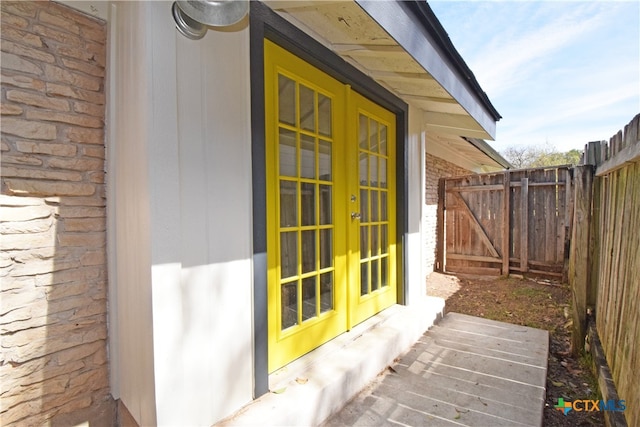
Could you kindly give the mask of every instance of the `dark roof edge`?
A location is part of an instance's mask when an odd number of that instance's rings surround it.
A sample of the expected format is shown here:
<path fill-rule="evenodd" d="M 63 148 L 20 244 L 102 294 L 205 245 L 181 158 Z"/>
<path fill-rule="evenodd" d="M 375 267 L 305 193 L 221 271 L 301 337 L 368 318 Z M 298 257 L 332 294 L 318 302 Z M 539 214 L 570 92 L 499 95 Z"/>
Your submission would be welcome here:
<path fill-rule="evenodd" d="M 427 0 L 417 1 L 403 1 L 404 5 L 417 17 L 419 22 L 423 23 L 423 28 L 433 39 L 437 44 L 441 52 L 451 63 L 454 68 L 462 77 L 469 87 L 477 96 L 480 102 L 484 105 L 495 121 L 499 121 L 502 117 L 493 105 L 468 66 L 453 44 L 444 28 L 427 2 Z"/>
<path fill-rule="evenodd" d="M 512 165 L 499 153 L 485 141 L 481 139 L 476 138 L 472 138 L 462 137 L 464 139 L 493 160 L 501 166 L 507 169 L 513 169 L 513 165 Z"/>

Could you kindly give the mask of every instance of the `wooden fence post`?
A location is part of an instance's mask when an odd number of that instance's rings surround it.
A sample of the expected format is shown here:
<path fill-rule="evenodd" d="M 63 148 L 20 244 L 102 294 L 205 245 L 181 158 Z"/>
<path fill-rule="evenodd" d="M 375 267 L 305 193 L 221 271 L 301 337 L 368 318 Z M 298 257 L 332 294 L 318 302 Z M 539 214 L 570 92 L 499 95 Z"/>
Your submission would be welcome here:
<path fill-rule="evenodd" d="M 441 272 L 445 272 L 446 235 L 445 231 L 446 227 L 445 221 L 446 219 L 445 215 L 446 193 L 445 188 L 446 182 L 445 178 L 440 178 L 438 181 L 438 201 L 436 227 L 436 261 L 435 270 Z"/>
<path fill-rule="evenodd" d="M 571 240 L 573 233 L 574 207 L 574 198 L 573 183 L 575 171 L 574 168 L 567 170 L 565 188 L 565 215 L 567 223 L 565 227 L 565 249 L 564 254 L 563 277 L 563 282 L 568 283 L 569 262 L 571 245 Z"/>
<path fill-rule="evenodd" d="M 589 271 L 588 280 L 586 288 L 586 303 L 587 307 L 595 307 L 597 296 L 597 291 L 599 276 L 599 264 L 600 243 L 599 228 L 601 224 L 600 213 L 602 179 L 595 176 L 597 166 L 602 162 L 602 141 L 593 141 L 588 143 L 587 148 L 588 157 L 590 162 L 588 164 L 594 167 L 591 185 L 592 189 L 590 193 L 592 198 L 590 199 L 591 209 L 589 236 Z"/>
<path fill-rule="evenodd" d="M 602 224 L 601 210 L 603 178 L 594 176 L 592 184 L 591 216 L 590 220 L 589 253 L 589 281 L 587 285 L 586 303 L 588 307 L 596 308 L 597 298 L 600 264 L 599 258 L 601 247 L 600 228 Z"/>
<path fill-rule="evenodd" d="M 504 178 L 503 211 L 502 243 L 502 259 L 503 263 L 502 268 L 502 276 L 509 277 L 510 259 L 510 235 L 511 231 L 510 214 L 510 197 L 511 193 L 510 186 L 510 173 L 508 170 L 504 172 L 503 180 Z"/>
<path fill-rule="evenodd" d="M 528 187 L 528 178 L 521 178 L 521 208 L 520 241 L 520 270 L 524 273 L 528 271 L 528 231 L 529 216 L 528 213 L 529 206 Z"/>
<path fill-rule="evenodd" d="M 575 191 L 574 204 L 574 216 L 569 263 L 569 282 L 572 292 L 573 323 L 572 340 L 572 349 L 575 355 L 579 354 L 583 346 L 586 333 L 587 290 L 589 285 L 590 267 L 590 252 L 591 206 L 594 169 L 593 165 L 581 165 L 574 168 L 574 187 Z"/>

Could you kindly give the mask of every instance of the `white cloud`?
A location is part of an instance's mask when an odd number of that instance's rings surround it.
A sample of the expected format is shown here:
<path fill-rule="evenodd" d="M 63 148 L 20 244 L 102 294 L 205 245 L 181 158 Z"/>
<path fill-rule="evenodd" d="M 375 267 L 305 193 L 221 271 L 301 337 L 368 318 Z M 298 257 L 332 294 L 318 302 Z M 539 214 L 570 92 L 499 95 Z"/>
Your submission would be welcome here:
<path fill-rule="evenodd" d="M 553 17 L 553 21 L 543 22 L 538 28 L 528 29 L 523 17 L 518 22 L 509 22 L 509 25 L 515 25 L 521 27 L 523 31 L 508 38 L 500 34 L 500 28 L 495 28 L 497 33 L 482 52 L 478 52 L 469 63 L 477 78 L 486 92 L 491 96 L 497 97 L 513 88 L 526 83 L 549 66 L 552 61 L 553 55 L 578 40 L 586 34 L 595 30 L 605 22 L 604 17 L 600 15 L 585 16 L 584 8 L 570 8 L 570 15 L 562 14 Z M 544 18 L 537 17 L 537 21 Z"/>
<path fill-rule="evenodd" d="M 588 141 L 607 139 L 630 121 L 640 110 L 640 2 L 511 1 L 449 2 L 429 1 L 448 34 L 503 118 L 497 125 L 497 140 L 491 144 L 500 151 L 510 145 L 554 144 L 561 151 L 583 147 Z"/>

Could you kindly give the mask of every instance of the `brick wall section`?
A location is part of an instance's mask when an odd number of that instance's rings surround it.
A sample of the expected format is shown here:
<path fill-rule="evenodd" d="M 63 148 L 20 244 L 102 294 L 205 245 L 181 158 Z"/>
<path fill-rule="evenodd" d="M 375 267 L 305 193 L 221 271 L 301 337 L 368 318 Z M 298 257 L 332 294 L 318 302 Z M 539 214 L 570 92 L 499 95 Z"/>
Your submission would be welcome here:
<path fill-rule="evenodd" d="M 426 255 L 425 261 L 427 274 L 431 273 L 434 269 L 437 245 L 437 217 L 438 195 L 438 182 L 440 178 L 472 174 L 472 172 L 445 160 L 427 153 L 426 158 L 426 177 L 425 200 L 426 204 L 425 209 L 424 224 Z"/>
<path fill-rule="evenodd" d="M 0 315 L 1 348 L 0 365 L 0 425 L 70 425 L 87 422 L 91 425 L 112 425 L 113 404 L 108 390 L 106 256 L 105 245 L 104 132 L 105 96 L 104 92 L 106 24 L 54 2 L 1 2 L 1 168 Z"/>

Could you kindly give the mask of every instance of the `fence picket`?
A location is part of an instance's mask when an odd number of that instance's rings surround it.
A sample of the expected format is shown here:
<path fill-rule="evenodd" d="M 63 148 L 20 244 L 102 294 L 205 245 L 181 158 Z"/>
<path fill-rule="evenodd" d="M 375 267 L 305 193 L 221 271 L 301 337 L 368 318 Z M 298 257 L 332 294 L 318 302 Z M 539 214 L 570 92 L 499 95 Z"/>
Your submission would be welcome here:
<path fill-rule="evenodd" d="M 591 151 L 597 146 L 600 152 L 593 155 L 596 168 L 593 189 L 592 217 L 593 223 L 590 229 L 592 236 L 588 261 L 592 266 L 591 271 L 594 277 L 585 284 L 594 288 L 590 292 L 597 292 L 595 298 L 591 295 L 590 300 L 595 300 L 596 328 L 619 396 L 629 402 L 640 402 L 640 384 L 637 380 L 637 374 L 640 370 L 640 311 L 637 306 L 640 299 L 640 256 L 638 251 L 640 247 L 640 200 L 640 113 L 622 130 L 610 138 L 609 143 L 590 143 L 587 148 Z M 640 406 L 628 405 L 624 413 L 628 425 L 640 425 Z M 574 294 L 580 293 L 585 283 L 569 280 Z M 579 258 L 580 242 L 572 242 L 571 258 Z M 591 157 L 586 151 L 582 156 L 586 163 Z M 581 318 L 586 315 L 579 309 L 574 314 Z M 574 227 L 583 226 L 576 223 Z"/>
<path fill-rule="evenodd" d="M 565 228 L 571 223 L 565 206 L 572 198 L 565 193 L 571 188 L 569 166 L 552 168 L 519 170 L 443 179 L 444 197 L 442 203 L 444 215 L 442 258 L 445 271 L 489 271 L 507 275 L 511 272 L 524 272 L 531 271 L 552 277 L 562 277 L 564 269 Z"/>

